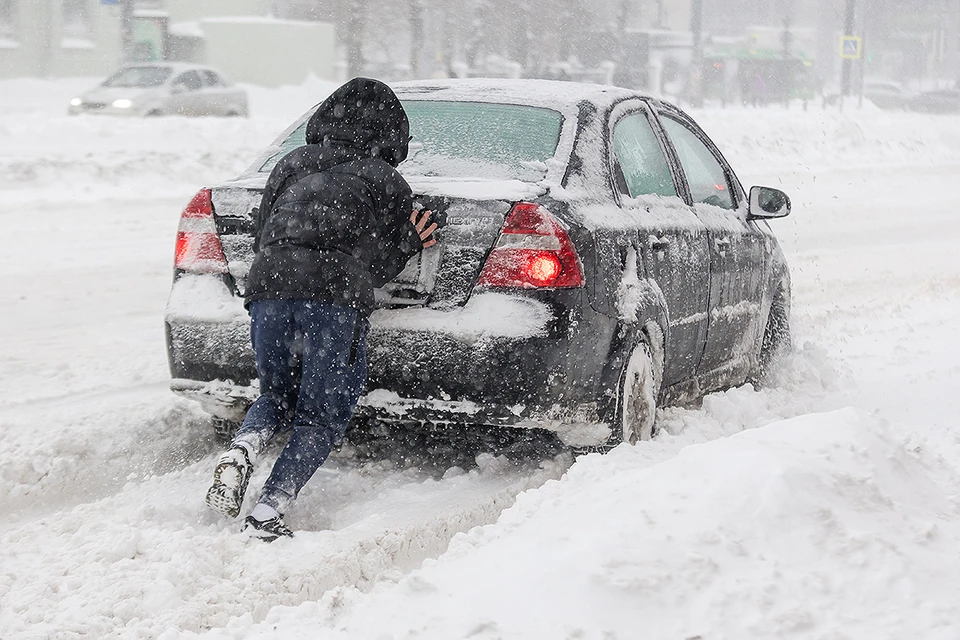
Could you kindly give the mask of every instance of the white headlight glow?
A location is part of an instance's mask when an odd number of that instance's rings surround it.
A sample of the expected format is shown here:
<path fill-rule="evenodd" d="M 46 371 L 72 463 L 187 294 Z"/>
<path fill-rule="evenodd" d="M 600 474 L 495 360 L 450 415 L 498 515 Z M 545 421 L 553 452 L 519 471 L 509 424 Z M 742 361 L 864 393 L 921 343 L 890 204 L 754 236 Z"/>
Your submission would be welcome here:
<path fill-rule="evenodd" d="M 116 99 L 112 104 L 113 108 L 123 109 L 127 109 L 133 106 L 133 102 L 128 99 Z"/>
<path fill-rule="evenodd" d="M 83 103 L 82 99 L 77 97 L 78 98 L 73 98 L 70 102 L 70 106 L 78 107 L 82 105 Z"/>

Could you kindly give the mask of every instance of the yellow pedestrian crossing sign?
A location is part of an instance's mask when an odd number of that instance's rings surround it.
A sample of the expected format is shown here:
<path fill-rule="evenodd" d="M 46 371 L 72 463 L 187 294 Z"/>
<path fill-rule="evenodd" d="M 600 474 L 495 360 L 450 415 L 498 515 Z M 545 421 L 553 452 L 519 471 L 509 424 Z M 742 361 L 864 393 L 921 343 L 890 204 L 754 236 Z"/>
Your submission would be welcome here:
<path fill-rule="evenodd" d="M 862 38 L 854 36 L 842 36 L 841 38 L 840 57 L 847 59 L 860 59 L 862 56 Z"/>

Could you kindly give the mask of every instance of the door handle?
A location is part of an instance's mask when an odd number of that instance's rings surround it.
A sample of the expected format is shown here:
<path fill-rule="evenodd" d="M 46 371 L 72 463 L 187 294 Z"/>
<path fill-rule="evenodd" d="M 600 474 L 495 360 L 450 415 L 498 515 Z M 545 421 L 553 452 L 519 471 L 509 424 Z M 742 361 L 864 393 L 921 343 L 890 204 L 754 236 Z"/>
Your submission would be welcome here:
<path fill-rule="evenodd" d="M 660 251 L 664 251 L 668 249 L 671 243 L 669 239 L 665 238 L 659 238 L 653 234 L 648 237 L 648 245 L 651 250 L 659 252 Z"/>
<path fill-rule="evenodd" d="M 716 251 L 720 253 L 724 253 L 728 251 L 731 247 L 731 242 L 729 238 L 719 238 L 714 241 Z"/>

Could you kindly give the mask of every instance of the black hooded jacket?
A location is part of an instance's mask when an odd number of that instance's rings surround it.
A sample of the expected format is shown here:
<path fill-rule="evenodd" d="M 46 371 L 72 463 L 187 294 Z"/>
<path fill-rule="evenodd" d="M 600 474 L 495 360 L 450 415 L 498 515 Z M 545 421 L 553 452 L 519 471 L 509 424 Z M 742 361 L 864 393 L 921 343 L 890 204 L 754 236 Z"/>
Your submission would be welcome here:
<path fill-rule="evenodd" d="M 255 255 L 248 278 L 246 303 L 264 299 L 311 299 L 355 308 L 368 315 L 374 308 L 374 288 L 381 286 L 401 272 L 409 258 L 422 250 L 422 242 L 410 218 L 412 210 L 412 191 L 395 167 L 406 158 L 410 127 L 400 101 L 389 87 L 373 79 L 356 78 L 343 85 L 322 103 L 308 122 L 305 145 L 294 150 L 281 159 L 269 176 L 254 223 Z"/>

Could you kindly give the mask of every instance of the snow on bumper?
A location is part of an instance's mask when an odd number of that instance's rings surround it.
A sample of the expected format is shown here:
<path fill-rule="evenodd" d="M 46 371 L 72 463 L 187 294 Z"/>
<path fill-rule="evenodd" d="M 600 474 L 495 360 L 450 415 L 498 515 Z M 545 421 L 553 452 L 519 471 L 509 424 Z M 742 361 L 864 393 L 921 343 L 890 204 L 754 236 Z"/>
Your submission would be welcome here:
<path fill-rule="evenodd" d="M 605 443 L 611 433 L 609 426 L 596 421 L 596 406 L 589 403 L 579 407 L 565 408 L 555 405 L 545 410 L 518 404 L 510 406 L 483 404 L 467 401 L 407 398 L 383 389 L 374 389 L 360 398 L 354 420 L 372 419 L 390 423 L 459 425 L 464 427 L 483 426 L 541 429 L 555 432 L 564 443 L 571 446 L 591 446 Z M 198 402 L 210 413 L 225 419 L 239 421 L 260 393 L 255 385 L 238 385 L 228 381 L 218 380 L 207 382 L 173 378 L 170 385 L 173 392 Z"/>
<path fill-rule="evenodd" d="M 385 422 L 499 426 L 520 428 L 543 429 L 555 432 L 567 444 L 574 446 L 596 445 L 605 442 L 611 433 L 609 426 L 596 421 L 596 405 L 589 403 L 574 407 L 563 407 L 556 405 L 543 409 L 520 404 L 510 405 L 480 404 L 468 401 L 404 398 L 395 393 L 381 389 L 371 391 L 361 398 L 357 411 L 358 416 L 377 419 Z"/>

